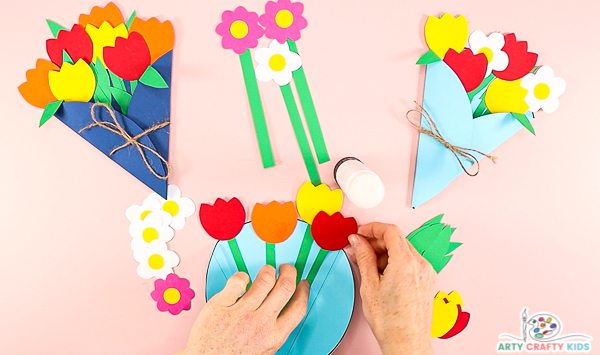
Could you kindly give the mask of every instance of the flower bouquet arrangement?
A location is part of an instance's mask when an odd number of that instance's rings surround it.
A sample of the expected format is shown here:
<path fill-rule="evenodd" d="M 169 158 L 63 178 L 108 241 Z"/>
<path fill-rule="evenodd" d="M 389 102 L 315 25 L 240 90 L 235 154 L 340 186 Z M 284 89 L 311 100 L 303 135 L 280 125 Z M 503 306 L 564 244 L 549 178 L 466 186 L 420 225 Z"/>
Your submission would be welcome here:
<path fill-rule="evenodd" d="M 167 197 L 167 181 L 170 171 L 168 160 L 170 114 L 170 87 L 174 33 L 172 24 L 168 21 L 162 22 L 155 18 L 144 20 L 133 13 L 126 22 L 119 8 L 112 2 L 104 7 L 94 7 L 90 14 L 82 14 L 70 30 L 52 21 L 47 21 L 53 36 L 45 42 L 49 59 L 38 59 L 35 69 L 27 71 L 27 81 L 20 86 L 19 90 L 25 100 L 34 106 L 44 109 L 40 122 L 40 126 L 54 116 L 76 132 L 94 146 L 161 196 Z"/>
<path fill-rule="evenodd" d="M 279 85 L 311 182 L 317 186 L 321 183 L 314 157 L 303 124 L 290 83 L 293 79 L 306 121 L 318 162 L 322 163 L 330 161 L 320 125 L 297 46 L 296 41 L 301 38 L 300 31 L 307 27 L 307 21 L 302 15 L 304 8 L 303 3 L 287 0 L 278 0 L 277 2 L 269 1 L 265 7 L 265 13 L 260 16 L 254 12 L 250 12 L 241 6 L 232 11 L 223 11 L 222 22 L 216 27 L 216 31 L 222 38 L 222 48 L 231 49 L 239 55 L 258 142 L 264 169 L 275 165 L 261 98 L 256 79 L 264 82 L 273 81 Z M 255 69 L 250 50 L 258 46 L 258 40 L 264 36 L 273 40 L 268 47 L 256 50 L 254 58 L 258 64 Z"/>
<path fill-rule="evenodd" d="M 412 208 L 416 207 L 429 200 L 443 190 L 457 177 L 463 173 L 474 176 L 478 173 L 479 161 L 483 156 L 496 160 L 488 154 L 523 127 L 533 133 L 533 112 L 543 109 L 547 113 L 554 112 L 559 106 L 558 98 L 565 90 L 565 80 L 554 75 L 554 71 L 549 66 L 536 66 L 537 54 L 528 51 L 528 42 L 517 40 L 515 34 L 492 33 L 486 36 L 484 32 L 477 30 L 469 35 L 467 20 L 462 16 L 454 17 L 448 13 L 440 17 L 429 16 L 425 26 L 425 38 L 429 49 L 416 64 L 427 65 L 423 103 L 417 111 L 422 115 L 420 124 L 412 123 L 420 132 L 412 200 Z M 477 171 L 473 174 L 466 169 L 477 164 Z"/>

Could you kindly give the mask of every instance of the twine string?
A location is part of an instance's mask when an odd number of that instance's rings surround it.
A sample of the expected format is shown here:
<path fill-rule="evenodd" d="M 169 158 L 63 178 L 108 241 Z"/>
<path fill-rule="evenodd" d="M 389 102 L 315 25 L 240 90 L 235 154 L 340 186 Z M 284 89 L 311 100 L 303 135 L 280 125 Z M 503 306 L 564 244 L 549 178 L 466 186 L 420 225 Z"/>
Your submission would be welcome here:
<path fill-rule="evenodd" d="M 170 121 L 165 121 L 154 125 L 140 133 L 132 137 L 119 123 L 113 110 L 106 104 L 97 102 L 92 105 L 90 111 L 91 117 L 93 122 L 78 131 L 80 133 L 95 127 L 100 127 L 120 136 L 125 140 L 125 143 L 112 149 L 109 154 L 110 156 L 118 151 L 131 145 L 137 149 L 149 171 L 156 177 L 163 180 L 167 179 L 171 173 L 171 169 L 167 160 L 163 157 L 154 149 L 144 144 L 139 142 L 139 139 L 153 132 L 163 128 L 169 125 Z M 146 156 L 145 150 L 159 158 L 166 168 L 166 175 L 160 175 L 150 164 Z M 107 121 L 101 121 L 97 119 L 95 107 L 105 108 L 111 117 L 113 122 Z"/>
<path fill-rule="evenodd" d="M 415 103 L 418 107 L 418 109 L 412 109 L 406 112 L 406 117 L 410 124 L 419 130 L 419 132 L 431 137 L 435 139 L 446 148 L 451 151 L 458 161 L 461 167 L 466 174 L 473 177 L 478 175 L 480 168 L 479 162 L 473 153 L 477 153 L 490 159 L 495 165 L 497 157 L 487 154 L 475 149 L 462 147 L 451 144 L 443 137 L 437 126 L 429 113 L 424 108 L 422 105 L 415 101 Z M 409 116 L 411 112 L 417 112 L 423 117 L 431 129 L 426 129 L 412 121 Z M 460 156 L 470 161 L 477 166 L 477 170 L 474 174 L 469 172 L 459 157 Z"/>

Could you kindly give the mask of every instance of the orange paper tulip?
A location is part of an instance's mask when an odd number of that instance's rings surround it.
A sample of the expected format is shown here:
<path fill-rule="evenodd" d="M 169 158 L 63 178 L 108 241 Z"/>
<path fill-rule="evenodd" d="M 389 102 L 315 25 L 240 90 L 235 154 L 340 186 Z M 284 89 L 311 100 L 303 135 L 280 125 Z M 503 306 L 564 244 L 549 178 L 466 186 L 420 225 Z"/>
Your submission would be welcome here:
<path fill-rule="evenodd" d="M 135 17 L 132 22 L 128 32 L 137 32 L 143 36 L 150 50 L 151 56 L 151 63 L 153 63 L 159 58 L 174 48 L 174 31 L 172 23 L 169 21 L 161 22 L 156 18 L 151 18 L 148 20 L 143 20 L 138 17 Z"/>
<path fill-rule="evenodd" d="M 58 71 L 59 67 L 47 60 L 42 59 L 38 59 L 36 63 L 36 68 L 28 70 L 26 74 L 27 81 L 18 87 L 20 93 L 27 102 L 36 107 L 45 108 L 48 103 L 53 102 L 57 100 L 54 95 L 53 95 L 49 85 L 49 71 Z"/>
<path fill-rule="evenodd" d="M 287 202 L 283 204 L 273 201 L 267 205 L 263 205 L 258 203 L 254 207 L 251 218 L 252 227 L 259 238 L 268 243 L 279 243 L 284 241 L 290 237 L 296 227 L 297 221 L 297 215 L 295 205 L 291 202 Z"/>
<path fill-rule="evenodd" d="M 101 26 L 103 22 L 108 22 L 112 27 L 116 27 L 120 24 L 124 24 L 124 19 L 122 14 L 118 7 L 112 2 L 111 2 L 104 7 L 97 6 L 93 7 L 89 15 L 81 14 L 79 18 L 79 25 L 85 29 L 88 24 L 90 24 L 97 28 Z"/>

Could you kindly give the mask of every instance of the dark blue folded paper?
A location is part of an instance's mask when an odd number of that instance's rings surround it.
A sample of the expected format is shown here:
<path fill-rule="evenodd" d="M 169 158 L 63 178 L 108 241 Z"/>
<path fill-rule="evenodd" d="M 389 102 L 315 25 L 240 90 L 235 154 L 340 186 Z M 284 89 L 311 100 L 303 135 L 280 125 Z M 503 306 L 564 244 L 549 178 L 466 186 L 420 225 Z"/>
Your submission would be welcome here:
<path fill-rule="evenodd" d="M 153 174 L 145 163 L 137 148 L 131 145 L 110 154 L 113 149 L 120 146 L 126 142 L 125 138 L 106 129 L 98 126 L 78 132 L 83 128 L 93 123 L 90 111 L 93 103 L 87 102 L 65 102 L 55 114 L 57 118 L 154 191 L 165 198 L 167 191 L 167 179 L 160 179 Z M 135 90 L 130 103 L 127 117 L 115 110 L 115 115 L 119 124 L 132 137 L 145 131 L 155 124 L 170 121 L 170 95 L 172 59 L 172 50 L 159 59 L 152 65 L 162 76 L 170 88 L 153 88 L 140 83 Z M 166 126 L 141 137 L 138 142 L 154 150 L 168 162 L 170 126 Z M 163 176 L 167 175 L 167 170 L 160 158 L 146 149 L 142 149 L 149 164 L 158 175 Z M 95 113 L 98 121 L 114 122 L 109 113 L 104 107 L 95 107 Z"/>

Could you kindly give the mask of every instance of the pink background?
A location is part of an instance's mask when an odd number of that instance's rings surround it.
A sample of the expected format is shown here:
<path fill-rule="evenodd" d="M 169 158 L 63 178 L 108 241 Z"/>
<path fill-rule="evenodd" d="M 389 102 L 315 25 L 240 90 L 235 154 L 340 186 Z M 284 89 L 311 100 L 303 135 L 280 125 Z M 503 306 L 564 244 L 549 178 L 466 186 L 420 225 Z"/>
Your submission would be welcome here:
<path fill-rule="evenodd" d="M 305 1 L 305 16 L 309 22 L 298 44 L 332 160 L 319 168 L 324 182 L 335 187 L 331 172 L 336 161 L 345 156 L 357 156 L 380 175 L 388 190 L 381 206 L 365 211 L 346 201 L 342 213 L 358 218 L 359 223 L 381 221 L 398 224 L 407 233 L 440 212 L 457 230 L 453 238 L 464 243 L 446 269 L 439 275 L 436 290 L 459 291 L 472 318 L 465 332 L 450 340 L 433 340 L 436 354 L 493 354 L 500 333 L 520 333 L 520 313 L 525 305 L 533 312 L 553 312 L 563 321 L 563 333 L 582 332 L 598 337 L 598 276 L 600 272 L 598 228 L 600 205 L 598 90 L 598 1 L 561 2 L 509 0 L 501 2 L 469 1 L 431 1 L 410 3 L 398 1 Z M 182 258 L 176 274 L 189 279 L 196 294 L 191 311 L 176 316 L 159 312 L 150 296 L 154 281 L 139 278 L 131 251 L 125 208 L 140 203 L 151 191 L 54 118 L 41 128 L 37 127 L 42 110 L 28 105 L 16 91 L 37 58 L 45 58 L 45 40 L 51 36 L 44 19 L 49 18 L 68 28 L 100 1 L 63 0 L 47 1 L 22 0 L 2 3 L 0 103 L 3 127 L 0 131 L 0 237 L 0 353 L 15 354 L 167 354 L 184 347 L 190 326 L 204 303 L 204 280 L 214 241 L 203 231 L 195 214 L 169 245 Z M 140 16 L 172 20 L 176 33 L 173 71 L 170 158 L 174 171 L 170 180 L 198 205 L 222 197 L 239 197 L 246 206 L 273 200 L 293 200 L 298 187 L 308 178 L 279 90 L 273 82 L 260 84 L 278 166 L 265 171 L 261 166 L 239 62 L 233 51 L 221 49 L 220 38 L 214 31 L 222 12 L 240 5 L 262 14 L 265 0 L 175 1 L 122 0 L 116 3 L 127 16 L 135 9 Z M 404 114 L 422 97 L 424 68 L 413 64 L 427 49 L 422 31 L 427 16 L 444 12 L 466 15 L 471 30 L 514 32 L 539 54 L 539 64 L 548 64 L 568 83 L 558 111 L 550 116 L 540 111 L 535 122 L 536 138 L 523 129 L 493 153 L 501 159 L 496 166 L 486 159 L 477 178 L 462 176 L 437 197 L 416 210 L 409 208 L 418 133 L 405 121 Z M 378 347 L 358 307 L 337 354 L 379 354 Z"/>

